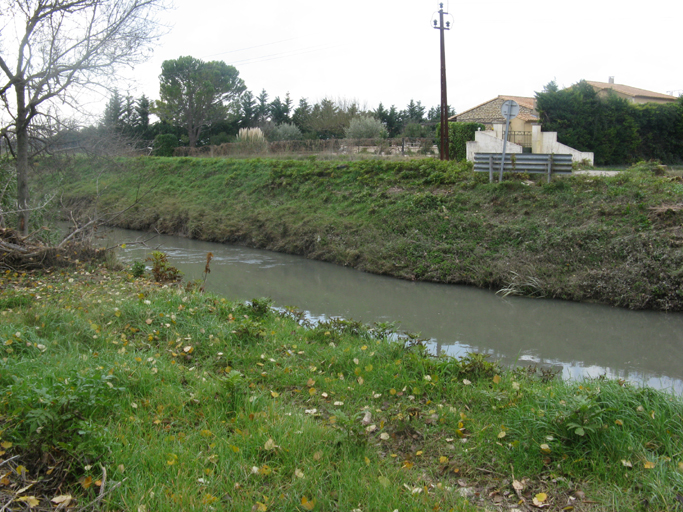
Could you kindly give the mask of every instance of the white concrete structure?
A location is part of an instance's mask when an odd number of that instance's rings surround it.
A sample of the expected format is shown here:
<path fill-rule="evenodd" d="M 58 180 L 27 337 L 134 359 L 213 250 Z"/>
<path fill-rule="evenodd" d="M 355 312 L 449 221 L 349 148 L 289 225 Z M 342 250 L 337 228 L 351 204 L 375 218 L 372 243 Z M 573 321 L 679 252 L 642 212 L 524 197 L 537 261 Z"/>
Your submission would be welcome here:
<path fill-rule="evenodd" d="M 594 164 L 594 154 L 591 152 L 582 152 L 558 142 L 557 139 L 557 132 L 542 132 L 540 124 L 532 127 L 532 153 L 555 154 L 571 154 L 574 162 L 579 162 L 588 161 L 591 166 Z"/>
<path fill-rule="evenodd" d="M 466 157 L 468 161 L 474 161 L 474 153 L 502 153 L 503 147 L 503 136 L 497 137 L 495 131 L 487 130 L 485 131 L 477 131 L 475 134 L 475 141 L 468 141 L 466 147 Z M 506 148 L 506 154 L 523 153 L 523 146 L 514 143 L 508 142 Z"/>
<path fill-rule="evenodd" d="M 571 154 L 573 162 L 587 162 L 592 166 L 594 163 L 594 154 L 591 152 L 582 152 L 558 142 L 556 132 L 541 132 L 541 125 L 534 125 L 532 128 L 532 137 L 531 149 L 533 154 Z M 502 153 L 504 132 L 504 128 L 502 124 L 495 123 L 492 130 L 480 131 L 475 133 L 475 141 L 467 142 L 467 160 L 474 161 L 474 153 Z M 506 153 L 522 153 L 524 148 L 520 145 L 509 142 L 507 142 Z"/>

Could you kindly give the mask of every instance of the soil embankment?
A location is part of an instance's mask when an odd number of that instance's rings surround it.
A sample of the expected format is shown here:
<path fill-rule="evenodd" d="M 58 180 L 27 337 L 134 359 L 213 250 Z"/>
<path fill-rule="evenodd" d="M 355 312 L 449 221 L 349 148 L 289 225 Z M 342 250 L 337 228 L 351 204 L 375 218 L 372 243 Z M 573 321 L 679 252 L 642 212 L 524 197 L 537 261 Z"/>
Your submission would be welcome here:
<path fill-rule="evenodd" d="M 517 180 L 489 185 L 487 177 L 473 173 L 466 164 L 421 160 L 399 161 L 325 161 L 258 159 L 249 160 L 170 158 L 140 158 L 95 165 L 85 159 L 62 173 L 41 172 L 36 179 L 43 187 L 60 188 L 64 205 L 76 211 L 125 211 L 112 222 L 115 226 L 181 235 L 209 241 L 235 243 L 294 254 L 400 278 L 473 285 L 523 295 L 581 301 L 595 301 L 634 309 L 683 310 L 683 224 L 681 179 L 644 164 L 611 177 L 579 175 L 547 183 Z"/>

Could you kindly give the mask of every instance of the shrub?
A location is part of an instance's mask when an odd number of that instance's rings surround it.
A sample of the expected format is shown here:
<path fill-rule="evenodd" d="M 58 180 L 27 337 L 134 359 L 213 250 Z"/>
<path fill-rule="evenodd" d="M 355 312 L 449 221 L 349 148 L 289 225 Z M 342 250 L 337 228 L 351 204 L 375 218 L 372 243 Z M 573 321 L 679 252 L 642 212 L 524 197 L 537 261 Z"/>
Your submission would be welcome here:
<path fill-rule="evenodd" d="M 274 141 L 278 141 L 301 140 L 303 136 L 301 131 L 296 125 L 288 123 L 283 123 L 278 125 L 270 132 L 269 136 L 269 140 Z"/>
<path fill-rule="evenodd" d="M 430 136 L 429 128 L 418 123 L 410 123 L 405 126 L 403 134 L 404 137 L 411 138 L 426 138 Z"/>
<path fill-rule="evenodd" d="M 363 139 L 386 138 L 388 133 L 383 123 L 379 120 L 370 116 L 361 116 L 352 119 L 349 126 L 345 131 L 346 137 L 350 139 Z"/>
<path fill-rule="evenodd" d="M 454 122 L 448 124 L 449 154 L 450 160 L 462 161 L 466 159 L 466 142 L 474 140 L 476 131 L 485 129 L 484 125 L 477 123 L 470 123 Z M 440 149 L 440 135 L 441 125 L 439 122 L 436 127 L 436 133 L 437 143 Z"/>
<path fill-rule="evenodd" d="M 153 145 L 153 156 L 169 157 L 173 156 L 175 147 L 178 147 L 178 140 L 176 136 L 172 134 L 160 134 L 155 137 Z"/>
<path fill-rule="evenodd" d="M 241 128 L 236 139 L 236 143 L 239 144 L 244 152 L 252 153 L 265 152 L 267 149 L 267 142 L 265 136 L 260 128 Z"/>

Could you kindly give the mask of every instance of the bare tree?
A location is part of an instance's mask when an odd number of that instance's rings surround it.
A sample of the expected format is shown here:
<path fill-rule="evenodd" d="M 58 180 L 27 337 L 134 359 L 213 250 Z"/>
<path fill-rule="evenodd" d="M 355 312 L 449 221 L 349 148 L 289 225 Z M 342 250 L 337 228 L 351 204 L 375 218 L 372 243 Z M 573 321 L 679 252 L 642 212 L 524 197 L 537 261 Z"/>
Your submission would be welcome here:
<path fill-rule="evenodd" d="M 120 66 L 131 66 L 145 59 L 151 44 L 160 35 L 155 18 L 157 11 L 164 7 L 164 0 L 0 0 L 0 71 L 0 95 L 7 117 L 0 120 L 0 136 L 6 140 L 16 160 L 18 231 L 25 236 L 29 229 L 29 192 L 28 173 L 31 148 L 31 131 L 38 118 L 50 119 L 55 105 L 62 104 L 78 109 L 74 96 L 77 92 L 105 85 Z"/>

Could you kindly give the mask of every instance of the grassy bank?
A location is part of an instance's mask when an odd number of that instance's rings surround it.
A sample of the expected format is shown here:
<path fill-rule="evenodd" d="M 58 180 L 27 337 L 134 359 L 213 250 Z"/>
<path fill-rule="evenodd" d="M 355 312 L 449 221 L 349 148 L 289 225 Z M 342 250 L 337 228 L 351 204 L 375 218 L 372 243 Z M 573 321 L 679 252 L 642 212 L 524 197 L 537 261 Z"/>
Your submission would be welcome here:
<path fill-rule="evenodd" d="M 529 368 L 506 372 L 475 354 L 461 360 L 428 357 L 420 348 L 390 341 L 386 325 L 367 326 L 341 321 L 307 327 L 298 311 L 272 311 L 264 299 L 238 304 L 179 285 L 165 286 L 100 266 L 33 274 L 5 273 L 0 279 L 0 338 L 2 342 L 0 422 L 0 496 L 10 507 L 48 510 L 67 500 L 75 510 L 378 511 L 550 509 L 555 510 L 677 510 L 683 491 L 683 402 L 667 394 L 614 381 L 563 382 Z"/>
<path fill-rule="evenodd" d="M 187 159 L 143 158 L 103 162 L 80 160 L 54 172 L 44 169 L 37 179 L 46 188 L 60 190 L 62 202 L 71 209 L 97 208 L 101 211 L 119 211 L 136 204 L 113 221 L 117 226 L 179 234 L 210 241 L 229 242 L 296 254 L 402 278 L 467 284 L 524 295 L 606 303 L 636 309 L 683 310 L 681 203 L 683 187 L 680 176 L 656 173 L 656 165 L 640 165 L 612 177 L 575 176 L 550 182 L 513 180 L 489 185 L 487 176 L 473 173 L 467 165 L 425 160 L 397 161 L 351 161 Z"/>

